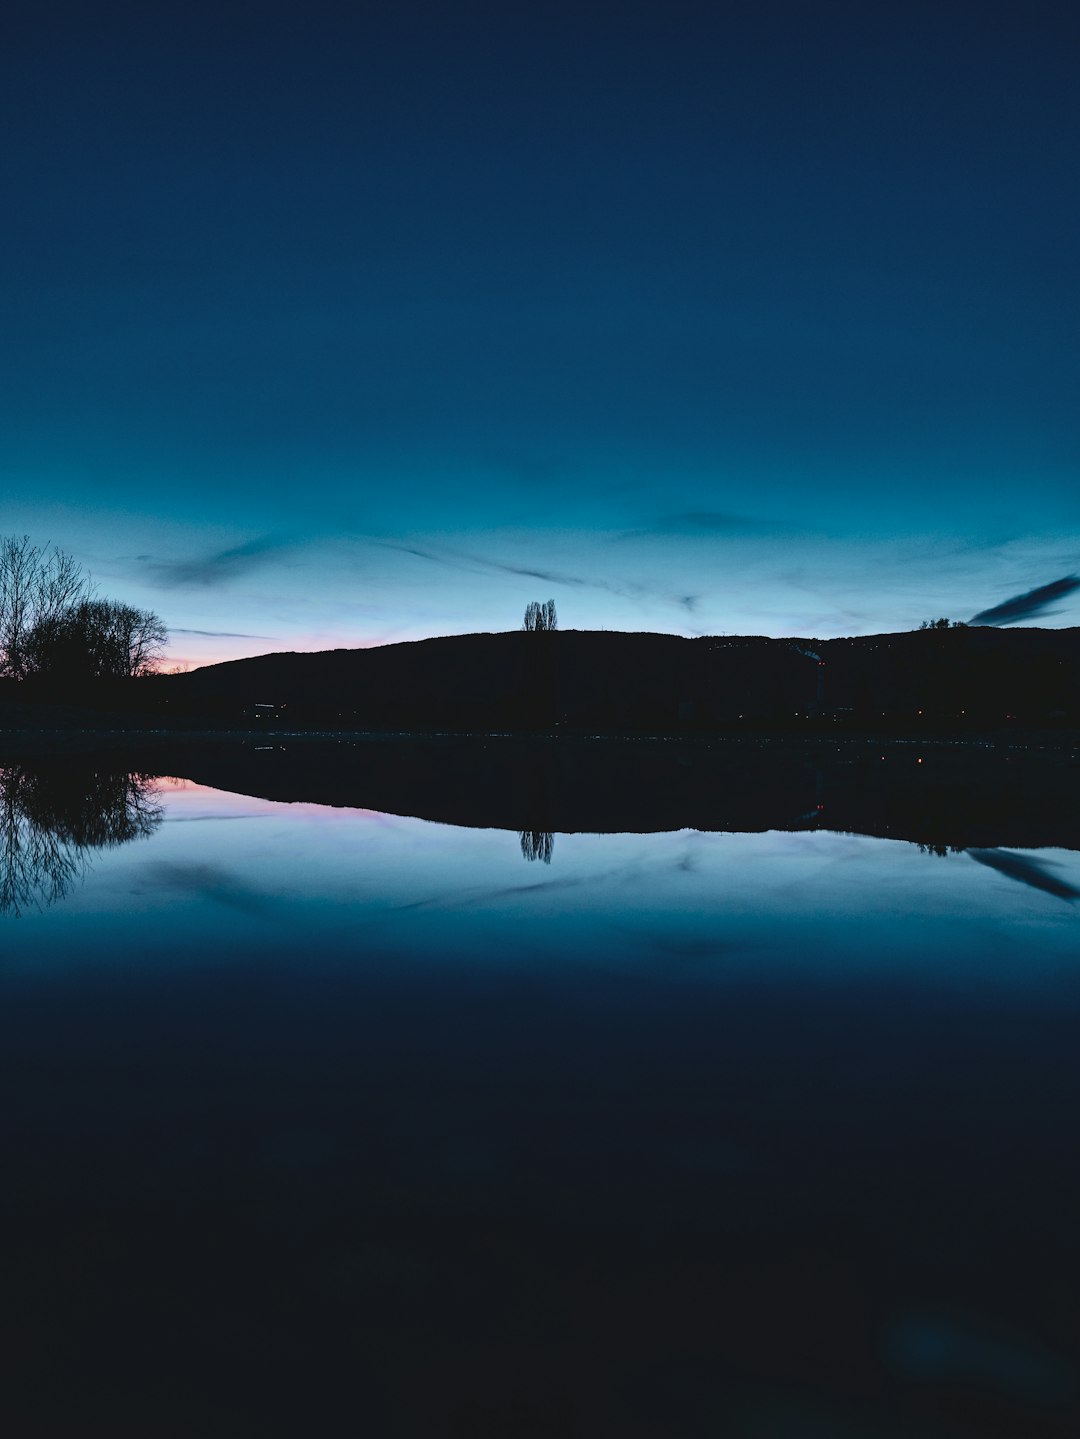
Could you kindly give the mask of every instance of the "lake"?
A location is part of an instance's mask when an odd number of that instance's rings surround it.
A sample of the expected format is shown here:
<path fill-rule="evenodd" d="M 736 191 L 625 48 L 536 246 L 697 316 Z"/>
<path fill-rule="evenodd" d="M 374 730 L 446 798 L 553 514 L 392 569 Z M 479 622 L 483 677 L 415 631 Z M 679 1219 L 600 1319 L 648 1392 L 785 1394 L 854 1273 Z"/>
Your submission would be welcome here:
<path fill-rule="evenodd" d="M 1073 1435 L 1080 1417 L 1080 1163 L 1080 828 L 1075 754 L 870 743 L 857 748 L 622 746 L 540 748 L 510 741 L 319 745 L 269 740 L 6 760 L 0 771 L 0 1054 L 3 1058 L 5 1411 L 16 1435 L 350 1435 L 891 1436 Z"/>

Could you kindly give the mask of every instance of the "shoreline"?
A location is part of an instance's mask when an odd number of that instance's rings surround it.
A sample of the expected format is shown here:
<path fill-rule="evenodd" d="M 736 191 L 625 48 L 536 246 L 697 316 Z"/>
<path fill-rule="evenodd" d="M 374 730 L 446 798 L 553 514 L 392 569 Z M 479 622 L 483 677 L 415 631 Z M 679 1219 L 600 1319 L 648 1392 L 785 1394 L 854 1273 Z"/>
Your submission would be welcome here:
<path fill-rule="evenodd" d="M 496 745 L 529 747 L 613 745 L 638 746 L 672 745 L 692 750 L 760 747 L 843 750 L 885 745 L 967 749 L 988 748 L 1080 754 L 1080 729 L 1002 729 L 971 731 L 830 731 L 823 728 L 697 732 L 605 730 L 565 730 L 535 731 L 493 730 L 305 728 L 135 728 L 124 726 L 0 726 L 0 752 L 66 752 L 211 744 L 246 746 L 271 741 L 273 746 L 335 744 Z"/>

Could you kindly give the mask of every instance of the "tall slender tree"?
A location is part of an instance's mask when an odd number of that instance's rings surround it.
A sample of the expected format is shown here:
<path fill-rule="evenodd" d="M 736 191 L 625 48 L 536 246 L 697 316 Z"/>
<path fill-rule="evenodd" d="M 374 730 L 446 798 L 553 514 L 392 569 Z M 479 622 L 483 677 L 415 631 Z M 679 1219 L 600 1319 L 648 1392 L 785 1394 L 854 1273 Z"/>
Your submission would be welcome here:
<path fill-rule="evenodd" d="M 545 602 L 530 602 L 526 608 L 522 628 L 528 632 L 555 631 L 558 627 L 558 623 L 554 599 L 549 599 Z"/>

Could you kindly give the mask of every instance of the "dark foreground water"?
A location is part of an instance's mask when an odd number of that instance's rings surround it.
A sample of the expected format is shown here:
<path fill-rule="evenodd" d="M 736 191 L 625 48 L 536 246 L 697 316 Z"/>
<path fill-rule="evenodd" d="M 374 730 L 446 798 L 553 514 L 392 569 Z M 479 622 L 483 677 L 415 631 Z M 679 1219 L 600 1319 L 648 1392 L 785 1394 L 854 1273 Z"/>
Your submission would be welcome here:
<path fill-rule="evenodd" d="M 827 830 L 806 810 L 789 831 L 572 834 L 460 827 L 361 809 L 268 801 L 178 779 L 137 778 L 102 764 L 82 776 L 41 763 L 3 770 L 0 943 L 2 1408 L 7 1432 L 21 1436 L 483 1436 L 894 1436 L 1075 1435 L 1080 1424 L 1080 853 L 1067 847 L 936 846 Z"/>

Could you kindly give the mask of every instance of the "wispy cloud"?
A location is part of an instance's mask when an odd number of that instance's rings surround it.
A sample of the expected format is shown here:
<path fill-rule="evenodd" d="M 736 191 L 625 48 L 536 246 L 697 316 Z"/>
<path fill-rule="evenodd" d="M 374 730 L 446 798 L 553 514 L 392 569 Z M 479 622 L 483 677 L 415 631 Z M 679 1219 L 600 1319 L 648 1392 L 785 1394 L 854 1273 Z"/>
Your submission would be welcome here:
<path fill-rule="evenodd" d="M 504 562 L 486 560 L 480 557 L 470 557 L 473 563 L 485 568 L 510 575 L 534 579 L 548 583 L 577 587 L 611 589 L 616 588 L 605 581 L 587 578 L 554 570 L 515 565 Z"/>
<path fill-rule="evenodd" d="M 373 538 L 370 542 L 382 548 L 391 550 L 435 563 L 446 564 L 452 564 L 447 557 L 419 547 L 385 539 Z"/>
<path fill-rule="evenodd" d="M 783 526 L 733 512 L 696 509 L 664 514 L 641 526 L 625 530 L 617 538 L 630 539 L 659 536 L 719 536 L 737 534 L 760 534 L 780 531 Z"/>
<path fill-rule="evenodd" d="M 172 626 L 169 631 L 173 634 L 194 635 L 193 636 L 247 639 L 272 641 L 274 636 L 215 630 L 194 629 L 176 626 Z"/>
<path fill-rule="evenodd" d="M 637 581 L 604 579 L 596 576 L 586 576 L 557 569 L 497 560 L 467 552 L 448 549 L 439 550 L 388 540 L 375 540 L 380 546 L 440 565 L 475 574 L 496 573 L 535 580 L 547 584 L 602 591 L 625 599 L 638 600 L 652 598 L 675 604 L 690 612 L 694 611 L 701 597 L 695 594 L 673 594 Z"/>
<path fill-rule="evenodd" d="M 544 582 L 579 587 L 615 588 L 606 582 L 553 570 L 512 564 L 452 549 L 435 550 L 389 540 L 377 540 L 380 546 L 437 564 L 474 573 L 495 572 L 536 579 Z"/>
<path fill-rule="evenodd" d="M 140 556 L 156 583 L 172 588 L 189 587 L 214 587 L 224 585 L 243 577 L 252 570 L 266 564 L 274 557 L 293 547 L 294 542 L 267 534 L 244 544 L 215 552 L 200 558 L 185 560 L 163 560 L 148 556 Z"/>
<path fill-rule="evenodd" d="M 974 616 L 970 623 L 981 625 L 1005 625 L 1031 619 L 1046 613 L 1054 613 L 1048 607 L 1065 598 L 1080 588 L 1080 577 L 1067 576 L 1058 580 L 1013 597 Z"/>

